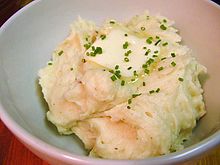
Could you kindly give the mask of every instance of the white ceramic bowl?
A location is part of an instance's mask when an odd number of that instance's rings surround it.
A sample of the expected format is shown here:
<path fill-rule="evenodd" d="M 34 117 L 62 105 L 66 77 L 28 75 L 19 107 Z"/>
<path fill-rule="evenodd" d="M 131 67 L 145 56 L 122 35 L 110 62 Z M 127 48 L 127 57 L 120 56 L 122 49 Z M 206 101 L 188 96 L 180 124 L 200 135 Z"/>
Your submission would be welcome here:
<path fill-rule="evenodd" d="M 53 164 L 94 164 L 99 165 L 122 164 L 165 164 L 178 163 L 192 158 L 212 148 L 220 143 L 220 104 L 219 100 L 220 84 L 220 44 L 220 7 L 212 2 L 203 0 L 171 0 L 167 1 L 161 0 L 139 0 L 135 1 L 129 0 L 111 0 L 107 1 L 99 0 L 43 0 L 39 1 L 35 1 L 19 11 L 2 26 L 0 32 L 0 76 L 1 80 L 0 87 L 0 116 L 2 120 L 6 125 L 30 150 L 43 159 Z M 158 157 L 141 160 L 110 160 L 98 159 L 87 157 L 82 144 L 76 137 L 70 136 L 59 136 L 54 127 L 45 119 L 46 105 L 42 100 L 41 93 L 37 84 L 37 73 L 40 68 L 43 67 L 50 58 L 53 50 L 69 33 L 69 26 L 79 15 L 87 19 L 100 23 L 108 18 L 115 18 L 119 20 L 125 20 L 136 14 L 141 13 L 147 9 L 154 14 L 158 12 L 176 21 L 176 27 L 180 29 L 180 33 L 187 45 L 193 49 L 195 55 L 200 62 L 208 68 L 209 75 L 204 84 L 205 94 L 204 94 L 207 107 L 207 115 L 201 120 L 196 128 L 190 141 L 186 144 L 188 147 L 182 151 Z"/>

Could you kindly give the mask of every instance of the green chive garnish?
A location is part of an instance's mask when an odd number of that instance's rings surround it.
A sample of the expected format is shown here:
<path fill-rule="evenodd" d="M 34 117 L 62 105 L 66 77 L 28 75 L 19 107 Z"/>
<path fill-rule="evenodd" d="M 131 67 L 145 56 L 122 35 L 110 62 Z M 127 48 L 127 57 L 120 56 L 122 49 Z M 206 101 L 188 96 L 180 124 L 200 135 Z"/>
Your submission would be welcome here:
<path fill-rule="evenodd" d="M 103 34 L 99 37 L 103 40 L 106 38 L 106 35 Z"/>
<path fill-rule="evenodd" d="M 126 69 L 129 70 L 133 68 L 131 66 Z"/>
<path fill-rule="evenodd" d="M 150 37 L 145 41 L 149 44 L 151 44 L 153 39 L 154 38 Z"/>
<path fill-rule="evenodd" d="M 171 56 L 174 57 L 176 56 L 175 53 L 171 53 Z"/>
<path fill-rule="evenodd" d="M 129 62 L 129 60 L 126 56 L 124 59 L 125 62 Z"/>
<path fill-rule="evenodd" d="M 160 38 L 155 44 L 156 47 L 161 41 Z"/>
<path fill-rule="evenodd" d="M 155 92 L 154 90 L 150 90 L 149 93 L 151 94 Z"/>
<path fill-rule="evenodd" d="M 160 28 L 163 30 L 166 30 L 168 28 L 163 24 L 161 26 L 160 24 Z"/>
<path fill-rule="evenodd" d="M 132 98 L 134 98 L 140 96 L 142 93 L 138 94 L 132 94 Z"/>
<path fill-rule="evenodd" d="M 168 45 L 168 42 L 166 42 L 161 45 L 164 46 Z"/>
<path fill-rule="evenodd" d="M 163 57 L 162 59 L 161 57 L 161 61 L 166 59 L 166 57 Z"/>
<path fill-rule="evenodd" d="M 124 36 L 128 37 L 127 36 L 129 35 L 125 33 Z"/>
<path fill-rule="evenodd" d="M 129 44 L 127 41 L 123 44 L 123 49 L 127 49 Z"/>
<path fill-rule="evenodd" d="M 61 50 L 58 54 L 60 57 L 63 53 L 63 50 Z"/>
<path fill-rule="evenodd" d="M 145 29 L 145 27 L 141 27 L 141 30 L 144 31 Z"/>
<path fill-rule="evenodd" d="M 117 79 L 118 78 L 114 75 L 112 75 L 111 78 L 112 81 L 116 81 Z"/>
<path fill-rule="evenodd" d="M 121 82 L 121 86 L 124 86 L 125 85 L 125 81 L 123 79 Z"/>
<path fill-rule="evenodd" d="M 115 68 L 116 70 L 119 69 L 119 65 L 116 65 Z"/>
<path fill-rule="evenodd" d="M 127 106 L 127 109 L 131 109 L 131 107 L 129 106 Z"/>
<path fill-rule="evenodd" d="M 131 104 L 132 103 L 132 99 L 128 99 L 128 104 Z"/>
<path fill-rule="evenodd" d="M 162 66 L 158 68 L 158 71 L 161 71 L 165 68 Z"/>
<path fill-rule="evenodd" d="M 160 88 L 157 88 L 156 91 L 157 94 L 160 90 Z"/>
<path fill-rule="evenodd" d="M 143 86 L 147 85 L 145 84 L 147 83 L 143 82 Z"/>
<path fill-rule="evenodd" d="M 84 59 L 82 59 L 82 62 L 85 63 L 87 61 Z"/>
<path fill-rule="evenodd" d="M 176 64 L 173 60 L 173 62 L 171 62 L 171 64 L 173 67 L 177 65 Z"/>
<path fill-rule="evenodd" d="M 184 79 L 180 77 L 177 79 L 182 82 L 184 81 Z"/>

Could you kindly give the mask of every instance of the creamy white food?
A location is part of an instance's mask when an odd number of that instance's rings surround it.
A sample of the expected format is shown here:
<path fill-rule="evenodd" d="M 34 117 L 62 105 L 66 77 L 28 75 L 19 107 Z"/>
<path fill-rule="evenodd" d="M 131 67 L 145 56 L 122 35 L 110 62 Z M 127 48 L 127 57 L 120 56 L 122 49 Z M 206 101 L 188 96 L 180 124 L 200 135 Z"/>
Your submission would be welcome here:
<path fill-rule="evenodd" d="M 188 139 L 196 125 L 196 121 L 200 119 L 205 113 L 205 108 L 202 95 L 203 91 L 198 78 L 199 74 L 206 73 L 206 68 L 197 62 L 189 48 L 181 44 L 181 37 L 177 34 L 177 30 L 173 26 L 174 22 L 162 16 L 152 16 L 147 13 L 136 16 L 126 23 L 121 23 L 113 20 L 107 21 L 100 27 L 89 21 L 80 19 L 71 26 L 71 33 L 65 41 L 58 46 L 47 66 L 39 71 L 39 82 L 42 87 L 44 97 L 50 107 L 46 117 L 57 127 L 60 134 L 74 134 L 78 136 L 84 144 L 86 149 L 90 151 L 90 156 L 112 159 L 139 159 L 166 154 L 176 150 L 183 150 L 183 141 Z"/>

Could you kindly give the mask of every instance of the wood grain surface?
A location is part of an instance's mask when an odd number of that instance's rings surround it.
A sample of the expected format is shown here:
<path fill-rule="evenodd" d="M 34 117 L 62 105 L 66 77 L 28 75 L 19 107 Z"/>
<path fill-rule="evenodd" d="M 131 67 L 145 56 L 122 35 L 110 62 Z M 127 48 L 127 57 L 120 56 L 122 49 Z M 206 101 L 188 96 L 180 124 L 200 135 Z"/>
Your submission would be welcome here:
<path fill-rule="evenodd" d="M 18 165 L 22 164 L 23 165 L 48 165 L 48 163 L 42 160 L 36 156 L 23 145 L 17 139 L 5 126 L 0 119 L 0 165 Z M 27 4 L 33 0 L 0 0 L 0 26 L 14 13 L 20 8 Z M 205 154 L 196 160 L 193 160 L 189 162 L 184 163 L 184 165 L 220 165 L 220 146 Z"/>

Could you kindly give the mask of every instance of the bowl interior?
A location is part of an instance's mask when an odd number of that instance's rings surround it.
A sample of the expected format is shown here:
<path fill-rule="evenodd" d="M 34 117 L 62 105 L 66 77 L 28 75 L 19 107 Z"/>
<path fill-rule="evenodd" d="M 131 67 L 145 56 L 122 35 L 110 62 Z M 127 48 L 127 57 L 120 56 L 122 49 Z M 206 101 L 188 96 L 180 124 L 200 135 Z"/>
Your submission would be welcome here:
<path fill-rule="evenodd" d="M 220 64 L 218 60 L 220 56 L 220 28 L 220 9 L 211 3 L 206 1 L 193 1 L 189 0 L 183 1 L 170 0 L 169 2 L 161 0 L 150 1 L 140 0 L 138 2 L 123 0 L 118 1 L 86 0 L 64 0 L 46 0 L 42 0 L 21 11 L 12 18 L 9 23 L 2 28 L 0 32 L 0 75 L 1 79 L 0 88 L 0 98 L 4 113 L 6 113 L 19 125 L 31 134 L 47 143 L 75 154 L 82 155 L 87 154 L 78 138 L 74 136 L 60 136 L 53 125 L 48 122 L 45 118 L 45 114 L 48 109 L 46 104 L 43 100 L 38 81 L 37 71 L 46 65 L 47 61 L 51 58 L 51 53 L 61 41 L 65 39 L 69 33 L 69 26 L 79 15 L 83 18 L 95 21 L 96 23 L 101 24 L 105 19 L 112 18 L 123 21 L 148 9 L 153 14 L 158 13 L 176 21 L 176 26 L 179 30 L 185 44 L 192 48 L 196 57 L 208 70 L 208 76 L 203 76 L 203 84 L 205 91 L 204 95 L 207 109 L 207 114 L 198 124 L 191 139 L 186 145 L 192 145 L 218 131 L 220 127 L 220 102 L 219 104 L 220 79 L 219 72 L 220 68 Z"/>

